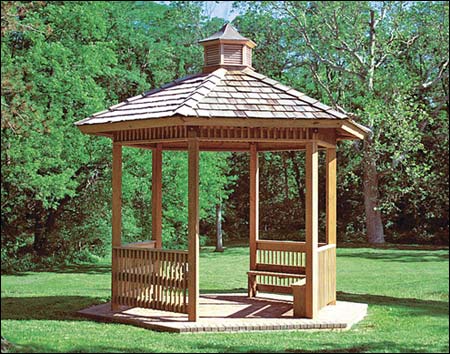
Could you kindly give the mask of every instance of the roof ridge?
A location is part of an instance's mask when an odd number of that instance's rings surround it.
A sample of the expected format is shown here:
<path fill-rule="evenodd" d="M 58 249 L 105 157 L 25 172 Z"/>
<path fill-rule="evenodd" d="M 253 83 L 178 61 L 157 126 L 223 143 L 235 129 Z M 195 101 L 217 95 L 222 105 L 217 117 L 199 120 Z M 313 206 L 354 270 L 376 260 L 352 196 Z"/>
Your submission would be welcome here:
<path fill-rule="evenodd" d="M 272 86 L 273 87 L 282 91 L 285 93 L 290 95 L 317 108 L 338 118 L 348 118 L 348 115 L 337 111 L 331 107 L 322 103 L 319 101 L 289 86 L 283 84 L 276 80 L 270 78 L 262 74 L 256 72 L 248 68 L 243 70 L 244 73 Z"/>
<path fill-rule="evenodd" d="M 201 100 L 209 94 L 225 76 L 227 70 L 223 68 L 219 68 L 206 76 L 202 83 L 198 85 L 195 89 L 179 106 L 174 112 L 174 114 L 180 114 L 185 116 L 189 116 L 196 115 L 195 108 L 199 102 Z M 208 86 L 208 83 L 213 84 Z"/>
<path fill-rule="evenodd" d="M 163 86 L 146 91 L 142 92 L 142 93 L 132 97 L 128 98 L 123 101 L 109 107 L 105 110 L 94 113 L 87 117 L 79 121 L 75 122 L 75 125 L 79 125 L 84 123 L 84 122 L 96 117 L 102 114 L 113 111 L 117 108 L 124 106 L 141 98 L 143 98 L 161 91 L 170 87 L 175 86 L 181 82 L 195 77 L 199 77 L 205 74 L 202 73 L 198 73 L 194 74 L 190 74 L 172 81 L 163 85 Z"/>
<path fill-rule="evenodd" d="M 190 74 L 172 81 L 163 85 L 163 86 L 144 92 L 139 96 L 139 95 L 126 99 L 125 102 L 131 102 L 138 98 L 145 97 L 163 90 L 170 87 L 175 86 L 181 82 L 195 77 L 199 77 L 203 75 L 200 73 L 196 73 L 198 74 Z"/>

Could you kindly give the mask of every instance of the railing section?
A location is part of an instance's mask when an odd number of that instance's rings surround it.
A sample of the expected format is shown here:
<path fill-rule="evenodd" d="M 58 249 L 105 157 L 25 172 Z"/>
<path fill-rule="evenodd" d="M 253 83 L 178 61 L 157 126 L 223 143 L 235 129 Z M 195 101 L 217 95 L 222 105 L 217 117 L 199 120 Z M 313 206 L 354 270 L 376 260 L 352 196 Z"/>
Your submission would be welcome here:
<path fill-rule="evenodd" d="M 113 269 L 113 296 L 112 300 L 114 304 L 135 307 L 139 307 L 156 309 L 181 313 L 187 313 L 187 289 L 188 255 L 186 251 L 180 251 L 157 249 L 148 249 L 128 247 L 115 247 L 113 250 L 113 256 L 115 260 L 115 266 Z"/>
<path fill-rule="evenodd" d="M 332 244 L 324 246 L 318 248 L 319 277 L 319 308 L 321 308 L 336 301 L 336 245 Z"/>
<path fill-rule="evenodd" d="M 301 278 L 305 274 L 306 256 L 304 242 L 264 240 L 257 240 L 257 258 L 256 271 L 264 272 L 267 275 L 256 275 L 256 282 L 258 291 L 288 293 L 292 292 L 290 286 Z"/>

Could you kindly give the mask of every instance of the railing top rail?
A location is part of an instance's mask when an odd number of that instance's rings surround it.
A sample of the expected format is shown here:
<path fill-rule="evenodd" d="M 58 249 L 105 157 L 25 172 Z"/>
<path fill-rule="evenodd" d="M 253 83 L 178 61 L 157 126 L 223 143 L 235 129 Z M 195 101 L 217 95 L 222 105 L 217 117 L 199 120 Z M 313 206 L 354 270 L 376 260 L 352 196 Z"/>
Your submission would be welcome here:
<path fill-rule="evenodd" d="M 318 248 L 318 252 L 322 252 L 330 249 L 336 248 L 336 245 L 334 244 L 327 244 L 325 245 L 319 246 Z"/>
<path fill-rule="evenodd" d="M 262 250 L 282 251 L 297 252 L 306 252 L 306 242 L 302 241 L 289 241 L 269 240 L 257 240 L 257 249 Z M 319 243 L 319 248 L 327 244 Z"/>
<path fill-rule="evenodd" d="M 262 250 L 282 251 L 301 252 L 305 252 L 306 248 L 305 242 L 291 241 L 266 240 L 257 240 L 257 249 Z"/>

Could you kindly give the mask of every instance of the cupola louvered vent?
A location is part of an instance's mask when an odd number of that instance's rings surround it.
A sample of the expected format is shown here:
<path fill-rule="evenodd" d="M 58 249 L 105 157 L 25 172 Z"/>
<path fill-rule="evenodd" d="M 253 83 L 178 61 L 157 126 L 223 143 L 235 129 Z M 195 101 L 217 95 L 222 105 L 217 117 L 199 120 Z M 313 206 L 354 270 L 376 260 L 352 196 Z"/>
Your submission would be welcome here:
<path fill-rule="evenodd" d="M 224 64 L 237 65 L 244 65 L 243 58 L 243 47 L 242 45 L 238 45 L 224 44 L 223 46 Z"/>
<path fill-rule="evenodd" d="M 256 46 L 254 42 L 240 35 L 230 24 L 226 24 L 222 29 L 211 36 L 199 42 L 204 46 L 204 72 L 211 72 L 221 67 L 233 70 L 241 70 L 248 67 L 252 69 L 252 48 Z"/>
<path fill-rule="evenodd" d="M 205 66 L 217 65 L 220 64 L 221 57 L 220 50 L 220 46 L 218 45 L 211 45 L 206 47 L 205 48 Z"/>

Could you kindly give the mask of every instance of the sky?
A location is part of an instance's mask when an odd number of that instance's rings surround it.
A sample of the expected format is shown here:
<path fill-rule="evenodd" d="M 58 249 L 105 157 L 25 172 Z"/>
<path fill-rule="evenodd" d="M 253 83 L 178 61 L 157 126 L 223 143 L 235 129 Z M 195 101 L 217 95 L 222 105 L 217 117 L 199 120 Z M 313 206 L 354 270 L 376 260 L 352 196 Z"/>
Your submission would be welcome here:
<path fill-rule="evenodd" d="M 232 21 L 237 15 L 237 13 L 233 11 L 232 6 L 233 2 L 231 1 L 208 1 L 206 7 L 206 13 L 211 17 L 217 17 L 222 18 L 228 21 Z"/>
<path fill-rule="evenodd" d="M 206 7 L 205 11 L 207 16 L 212 17 L 217 17 L 225 19 L 226 21 L 231 22 L 238 14 L 237 12 L 233 11 L 232 7 L 233 1 L 206 1 Z M 171 1 L 156 1 L 162 3 L 168 3 Z"/>

